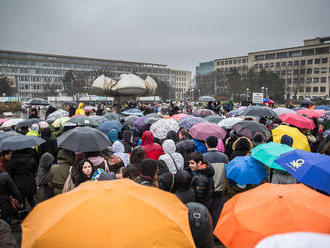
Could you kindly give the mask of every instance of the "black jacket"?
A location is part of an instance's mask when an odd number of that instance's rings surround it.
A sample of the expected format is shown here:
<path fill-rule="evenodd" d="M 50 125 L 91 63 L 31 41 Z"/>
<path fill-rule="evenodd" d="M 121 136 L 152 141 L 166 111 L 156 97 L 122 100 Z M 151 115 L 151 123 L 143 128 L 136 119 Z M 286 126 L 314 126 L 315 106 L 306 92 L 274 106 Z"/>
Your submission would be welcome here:
<path fill-rule="evenodd" d="M 189 164 L 188 155 L 193 152 L 194 152 L 195 147 L 195 143 L 192 140 L 188 139 L 183 139 L 185 140 L 180 140 L 176 145 L 176 152 L 180 153 L 183 156 L 184 160 L 184 169 L 190 171 Z"/>
<path fill-rule="evenodd" d="M 212 166 L 208 166 L 204 169 L 200 169 L 194 172 L 194 175 L 192 181 L 192 188 L 194 189 L 195 193 L 196 201 L 201 203 L 205 205 L 209 210 L 212 202 L 212 198 L 214 191 L 214 183 L 213 176 L 215 172 Z"/>

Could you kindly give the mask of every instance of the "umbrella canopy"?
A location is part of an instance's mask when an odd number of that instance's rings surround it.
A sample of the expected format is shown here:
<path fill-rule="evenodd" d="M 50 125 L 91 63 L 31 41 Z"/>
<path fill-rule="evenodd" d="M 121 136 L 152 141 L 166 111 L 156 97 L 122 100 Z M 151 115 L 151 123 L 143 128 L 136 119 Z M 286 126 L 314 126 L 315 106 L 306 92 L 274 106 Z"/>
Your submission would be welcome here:
<path fill-rule="evenodd" d="M 239 134 L 241 135 L 249 138 L 252 139 L 257 135 L 259 134 L 262 135 L 265 141 L 269 140 L 271 136 L 271 132 L 263 125 L 259 123 L 252 121 L 242 120 L 241 122 L 237 123 L 233 126 L 233 130 L 234 130 Z"/>
<path fill-rule="evenodd" d="M 135 108 L 133 109 L 129 109 L 122 112 L 122 114 L 126 115 L 130 115 L 143 116 L 143 114 L 140 109 Z"/>
<path fill-rule="evenodd" d="M 87 106 L 84 108 L 85 112 L 92 112 L 94 109 L 95 113 L 97 109 L 95 106 Z"/>
<path fill-rule="evenodd" d="M 306 136 L 300 132 L 297 128 L 284 125 L 280 125 L 271 131 L 273 135 L 273 142 L 277 143 L 281 143 L 281 139 L 283 135 L 287 135 L 291 137 L 293 140 L 292 148 L 299 149 L 307 151 L 311 151 L 310 148 L 308 141 Z"/>
<path fill-rule="evenodd" d="M 240 185 L 253 184 L 259 184 L 264 178 L 268 176 L 267 170 L 266 169 L 264 165 L 260 162 L 254 159 L 250 156 L 237 156 L 231 161 L 225 165 L 226 169 L 226 177 L 231 179 Z"/>
<path fill-rule="evenodd" d="M 77 127 L 70 130 L 60 135 L 57 139 L 57 143 L 59 147 L 76 152 L 84 152 L 101 151 L 105 150 L 106 147 L 111 146 L 111 143 L 106 135 L 102 132 L 96 129 L 88 127 Z"/>
<path fill-rule="evenodd" d="M 62 117 L 58 119 L 53 122 L 52 125 L 53 127 L 58 128 L 61 126 L 63 126 L 63 124 L 69 120 L 71 119 L 68 117 Z"/>
<path fill-rule="evenodd" d="M 279 107 L 272 110 L 279 116 L 283 114 L 288 113 L 296 114 L 296 112 L 294 110 L 286 108 Z"/>
<path fill-rule="evenodd" d="M 305 115 L 310 118 L 317 118 L 317 119 L 324 115 L 327 112 L 323 110 L 316 110 L 304 109 L 300 109 L 302 110 L 298 110 L 297 113 L 301 115 Z"/>
<path fill-rule="evenodd" d="M 40 128 L 45 128 L 49 127 L 49 124 L 45 121 L 40 121 L 38 124 Z"/>
<path fill-rule="evenodd" d="M 66 111 L 61 109 L 59 109 L 50 114 L 49 115 L 47 118 L 47 120 L 54 120 L 58 119 L 62 117 L 68 117 L 69 115 L 70 114 Z"/>
<path fill-rule="evenodd" d="M 228 114 L 229 117 L 232 117 L 242 115 L 245 111 L 247 107 L 248 106 L 242 106 L 240 107 L 235 110 L 230 111 Z"/>
<path fill-rule="evenodd" d="M 310 119 L 296 113 L 286 113 L 279 116 L 279 117 L 282 121 L 292 125 L 299 128 L 312 129 L 316 128 L 315 127 L 314 121 Z"/>
<path fill-rule="evenodd" d="M 274 160 L 278 158 L 281 154 L 294 150 L 293 148 L 287 145 L 271 142 L 264 144 L 260 144 L 254 148 L 253 147 L 251 156 L 255 159 L 268 166 L 268 167 L 276 169 L 285 171 L 285 169 L 281 166 L 274 162 Z"/>
<path fill-rule="evenodd" d="M 300 182 L 326 192 L 330 195 L 330 156 L 324 155 L 319 154 L 321 153 L 314 153 L 308 152 L 301 150 L 294 150 L 283 154 L 274 161 L 285 169 Z"/>
<path fill-rule="evenodd" d="M 116 120 L 120 121 L 121 117 L 118 113 L 112 112 L 113 113 L 108 113 L 104 115 L 103 116 L 107 118 L 109 120 Z"/>
<path fill-rule="evenodd" d="M 147 118 L 146 117 L 144 121 L 145 123 L 146 124 L 147 124 L 151 125 L 161 119 L 163 119 L 163 117 L 161 116 L 152 116 L 154 117 Z"/>
<path fill-rule="evenodd" d="M 190 116 L 185 114 L 180 113 L 182 114 L 177 114 L 170 117 L 170 118 L 175 120 L 176 121 L 182 120 L 181 119 Z"/>
<path fill-rule="evenodd" d="M 0 132 L 0 141 L 8 137 L 15 136 L 19 136 L 19 135 L 23 136 L 23 135 L 15 131 L 10 131 L 6 132 Z"/>
<path fill-rule="evenodd" d="M 263 106 L 251 106 L 247 107 L 243 114 L 244 115 L 251 116 L 268 117 L 277 117 L 277 115 L 271 108 Z"/>
<path fill-rule="evenodd" d="M 7 119 L 0 119 L 0 124 L 4 123 L 9 120 Z"/>
<path fill-rule="evenodd" d="M 161 119 L 159 120 L 150 126 L 150 130 L 156 138 L 161 139 L 165 139 L 167 135 L 167 133 L 171 130 L 175 130 L 173 131 L 178 132 L 180 127 L 179 126 L 179 125 L 175 120 L 171 119 Z"/>
<path fill-rule="evenodd" d="M 87 116 L 77 116 L 75 117 L 74 117 L 68 120 L 67 122 L 70 122 L 76 124 L 78 126 L 88 126 L 95 127 L 99 124 L 98 123 L 91 119 Z"/>
<path fill-rule="evenodd" d="M 330 111 L 330 106 L 328 105 L 319 105 L 321 106 L 317 106 L 313 109 L 320 110 Z"/>
<path fill-rule="evenodd" d="M 137 247 L 152 247 L 167 248 L 178 247 L 189 248 L 195 247 L 191 233 L 188 218 L 188 209 L 179 199 L 172 194 L 152 187 L 145 187 L 127 179 L 109 181 L 87 182 L 67 193 L 59 195 L 37 205 L 22 223 L 22 247 L 45 247 L 49 248 L 62 247 L 96 247 L 103 248 L 120 247 L 124 248 Z M 114 211 L 109 212 L 109 205 Z"/>
<path fill-rule="evenodd" d="M 50 105 L 48 101 L 44 99 L 38 98 L 33 98 L 35 99 L 30 99 L 32 100 L 28 101 L 28 105 Z"/>
<path fill-rule="evenodd" d="M 27 119 L 22 121 L 18 123 L 17 124 L 15 127 L 17 129 L 24 127 L 28 127 L 35 123 L 39 123 L 41 120 L 37 118 L 33 118 L 31 119 Z"/>
<path fill-rule="evenodd" d="M 111 129 L 115 129 L 119 132 L 121 131 L 122 125 L 119 121 L 115 120 L 110 120 L 112 121 L 108 121 L 101 123 L 98 127 L 97 125 L 97 129 L 101 131 L 107 135 L 108 135 L 108 133 Z"/>
<path fill-rule="evenodd" d="M 132 126 L 133 124 L 139 117 L 135 115 L 130 115 L 132 116 L 128 116 L 124 118 L 125 123 L 127 123 Z"/>
<path fill-rule="evenodd" d="M 133 124 L 133 128 L 134 127 L 138 129 L 143 132 L 144 131 L 148 130 L 150 127 L 150 125 L 146 123 L 145 124 L 146 116 L 141 116 L 143 117 L 140 117 L 136 120 L 135 121 Z"/>
<path fill-rule="evenodd" d="M 329 200 L 328 197 L 302 184 L 289 184 L 285 185 L 265 183 L 251 190 L 236 195 L 228 201 L 225 204 L 218 222 L 215 228 L 214 233 L 227 248 L 253 248 L 261 240 L 269 236 L 282 233 L 303 231 L 310 232 L 328 233 L 330 224 Z"/>
<path fill-rule="evenodd" d="M 205 120 L 211 123 L 213 123 L 217 124 L 224 119 L 226 118 L 224 116 L 214 115 L 210 115 L 212 116 L 208 116 L 204 118 Z"/>
<path fill-rule="evenodd" d="M 0 150 L 20 150 L 36 146 L 38 146 L 43 143 L 45 142 L 45 140 L 39 137 L 35 136 L 15 135 L 14 136 L 10 136 L 5 138 L 1 140 L 0 145 Z"/>
<path fill-rule="evenodd" d="M 236 123 L 243 121 L 241 118 L 235 117 L 230 117 L 232 118 L 228 118 L 223 120 L 218 123 L 219 126 L 225 128 L 230 129 L 228 128 L 232 128 Z"/>
<path fill-rule="evenodd" d="M 213 102 L 217 100 L 213 97 L 211 96 L 210 96 L 200 96 L 198 100 L 198 101 L 203 102 L 211 102 L 209 101 Z"/>
<path fill-rule="evenodd" d="M 189 133 L 194 139 L 205 140 L 210 136 L 214 136 L 218 138 L 223 140 L 226 136 L 226 131 L 222 128 L 217 125 L 217 124 L 207 122 L 205 123 L 198 123 L 193 126 L 190 130 Z"/>
<path fill-rule="evenodd" d="M 88 116 L 88 118 L 92 120 L 92 121 L 98 123 L 96 124 L 100 124 L 109 120 L 103 116 L 93 115 L 92 116 Z"/>
<path fill-rule="evenodd" d="M 18 118 L 14 119 L 10 119 L 1 125 L 2 128 L 10 127 L 15 126 L 20 122 L 24 121 L 24 119 Z"/>
<path fill-rule="evenodd" d="M 190 129 L 196 124 L 199 123 L 203 123 L 207 122 L 206 120 L 200 117 L 188 116 L 190 117 L 185 117 L 179 120 L 179 124 L 180 128 L 184 128 L 189 130 Z"/>
<path fill-rule="evenodd" d="M 199 117 L 205 117 L 211 115 L 216 115 L 215 112 L 209 109 L 198 109 L 192 113 L 194 114 L 192 115 Z"/>

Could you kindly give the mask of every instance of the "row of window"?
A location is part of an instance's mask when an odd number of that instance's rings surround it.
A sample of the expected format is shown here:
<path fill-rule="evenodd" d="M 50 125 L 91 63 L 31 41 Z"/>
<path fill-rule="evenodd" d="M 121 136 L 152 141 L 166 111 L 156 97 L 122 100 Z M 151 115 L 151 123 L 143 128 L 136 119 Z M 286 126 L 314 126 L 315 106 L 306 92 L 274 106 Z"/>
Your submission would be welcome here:
<path fill-rule="evenodd" d="M 304 87 L 306 88 L 301 87 L 299 90 L 299 92 L 311 92 L 312 89 L 313 91 L 314 92 L 326 92 L 326 87 Z M 287 91 L 290 92 L 291 90 L 295 90 L 290 88 L 292 87 L 287 87 Z"/>
<path fill-rule="evenodd" d="M 231 59 L 227 60 L 217 61 L 217 65 L 221 65 L 219 64 L 223 65 L 234 64 L 246 63 L 248 62 L 248 58 L 244 58 L 240 59 Z"/>
<path fill-rule="evenodd" d="M 286 79 L 286 81 L 288 84 L 293 83 L 303 82 L 310 83 L 317 83 L 322 82 L 320 83 L 325 83 L 327 82 L 327 78 L 326 77 L 322 77 L 320 78 L 316 77 L 312 78 L 308 77 L 306 79 L 304 78 L 292 78 L 294 79 L 290 78 Z M 329 80 L 330 82 L 330 78 L 329 76 Z"/>
<path fill-rule="evenodd" d="M 314 64 L 318 64 L 323 63 L 321 64 L 328 63 L 328 58 L 318 58 L 316 59 L 301 60 L 289 61 L 278 62 L 274 63 L 275 62 L 270 63 L 266 63 L 254 64 L 254 67 L 257 68 L 267 68 L 277 66 L 275 67 L 286 66 L 291 66 L 306 65 L 306 61 L 308 65 L 313 64 L 314 61 Z"/>
<path fill-rule="evenodd" d="M 49 77 L 33 76 L 18 76 L 19 81 L 32 82 L 62 82 L 62 78 L 60 77 Z"/>

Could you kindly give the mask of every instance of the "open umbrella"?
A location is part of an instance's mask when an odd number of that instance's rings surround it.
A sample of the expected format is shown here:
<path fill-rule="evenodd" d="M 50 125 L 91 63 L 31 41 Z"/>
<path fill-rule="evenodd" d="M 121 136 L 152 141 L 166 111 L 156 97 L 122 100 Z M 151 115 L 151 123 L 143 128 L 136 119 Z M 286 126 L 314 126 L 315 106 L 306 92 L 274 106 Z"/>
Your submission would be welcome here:
<path fill-rule="evenodd" d="M 35 136 L 13 135 L 15 136 L 10 136 L 5 138 L 1 140 L 0 145 L 0 150 L 20 150 L 36 146 L 38 146 L 43 143 L 45 142 L 45 140 L 39 137 Z"/>
<path fill-rule="evenodd" d="M 96 129 L 88 127 L 77 127 L 70 130 L 60 135 L 57 139 L 57 143 L 59 147 L 76 152 L 84 152 L 101 151 L 105 150 L 106 147 L 111 146 L 111 143 L 106 135 L 102 132 Z"/>
<path fill-rule="evenodd" d="M 305 115 L 310 118 L 317 118 L 317 119 L 324 115 L 327 112 L 323 110 L 318 110 L 304 109 L 300 109 L 302 110 L 298 110 L 297 113 L 301 115 Z"/>
<path fill-rule="evenodd" d="M 312 129 L 316 128 L 315 127 L 314 121 L 310 119 L 296 113 L 287 113 L 279 116 L 279 117 L 282 121 L 292 125 L 299 128 Z"/>
<path fill-rule="evenodd" d="M 185 117 L 186 117 L 190 116 L 185 114 L 180 113 L 182 114 L 176 114 L 170 117 L 170 118 L 175 120 L 178 121 L 181 119 Z"/>
<path fill-rule="evenodd" d="M 228 114 L 229 117 L 232 117 L 242 115 L 245 111 L 247 107 L 248 106 L 242 106 L 240 107 L 235 110 L 230 111 Z"/>
<path fill-rule="evenodd" d="M 175 120 L 171 119 L 161 119 L 154 123 L 150 126 L 150 130 L 156 138 L 161 139 L 165 139 L 167 135 L 167 133 L 171 130 L 175 130 L 173 131 L 178 132 L 179 130 L 179 125 Z"/>
<path fill-rule="evenodd" d="M 228 128 L 232 128 L 236 123 L 243 121 L 243 119 L 236 117 L 232 117 L 230 118 L 224 119 L 218 123 L 219 126 L 225 128 L 230 129 Z"/>
<path fill-rule="evenodd" d="M 194 114 L 192 115 L 199 117 L 205 117 L 211 115 L 216 115 L 215 112 L 209 109 L 198 109 L 192 113 Z"/>
<path fill-rule="evenodd" d="M 213 102 L 216 101 L 214 97 L 208 96 L 200 96 L 198 100 L 198 101 L 203 102 L 211 102 L 209 101 Z"/>
<path fill-rule="evenodd" d="M 201 140 L 205 140 L 210 136 L 214 136 L 218 138 L 223 140 L 226 136 L 226 131 L 222 128 L 217 125 L 217 124 L 207 122 L 205 123 L 198 123 L 196 124 L 190 129 L 189 134 L 195 139 Z"/>
<path fill-rule="evenodd" d="M 189 117 L 185 117 L 181 119 L 180 119 L 178 123 L 179 123 L 180 128 L 184 128 L 189 130 L 190 129 L 196 124 L 199 123 L 203 123 L 207 122 L 206 120 L 200 117 L 188 116 Z"/>
<path fill-rule="evenodd" d="M 95 127 L 99 124 L 98 123 L 91 119 L 87 116 L 75 116 L 77 117 L 73 117 L 66 122 L 70 122 L 76 124 L 78 126 L 86 126 Z"/>
<path fill-rule="evenodd" d="M 116 120 L 120 121 L 121 117 L 118 113 L 112 112 L 113 113 L 108 113 L 104 115 L 103 116 L 107 118 L 109 120 Z"/>
<path fill-rule="evenodd" d="M 37 118 L 33 118 L 31 119 L 27 119 L 22 121 L 18 123 L 17 124 L 15 127 L 17 129 L 24 127 L 28 127 L 35 123 L 39 123 L 41 120 Z"/>
<path fill-rule="evenodd" d="M 283 154 L 274 161 L 281 166 L 286 170 L 299 181 L 313 187 L 326 192 L 330 195 L 330 156 L 322 155 L 318 153 L 314 153 L 308 152 L 301 150 L 294 150 Z"/>
<path fill-rule="evenodd" d="M 53 122 L 52 125 L 53 127 L 58 128 L 61 126 L 63 126 L 63 124 L 67 121 L 71 119 L 68 117 L 62 117 L 58 119 Z"/>
<path fill-rule="evenodd" d="M 281 166 L 274 162 L 274 160 L 278 158 L 281 154 L 294 150 L 293 148 L 287 145 L 271 142 L 264 144 L 260 144 L 254 148 L 253 147 L 251 156 L 255 159 L 268 166 L 268 167 L 276 169 L 285 171 L 285 169 Z"/>
<path fill-rule="evenodd" d="M 253 184 L 259 184 L 264 178 L 268 176 L 267 170 L 266 169 L 264 165 L 260 162 L 249 156 L 237 156 L 231 161 L 225 165 L 226 169 L 226 177 L 231 179 L 240 185 Z"/>
<path fill-rule="evenodd" d="M 85 112 L 92 112 L 94 109 L 95 113 L 97 109 L 95 106 L 87 106 L 84 108 Z"/>
<path fill-rule="evenodd" d="M 224 116 L 214 115 L 210 115 L 212 116 L 208 116 L 204 118 L 205 120 L 211 123 L 213 123 L 217 124 L 224 119 L 226 118 Z"/>
<path fill-rule="evenodd" d="M 140 109 L 135 108 L 133 109 L 129 109 L 122 112 L 122 114 L 126 115 L 130 115 L 143 116 L 143 114 Z"/>
<path fill-rule="evenodd" d="M 238 194 L 225 203 L 218 222 L 215 228 L 214 233 L 227 248 L 253 248 L 261 240 L 271 235 L 292 232 L 304 231 L 309 232 L 328 233 L 330 224 L 329 200 L 327 196 L 313 190 L 302 184 L 289 184 L 285 185 L 265 183 L 255 188 L 242 193 Z"/>
<path fill-rule="evenodd" d="M 135 115 L 130 115 L 132 116 L 128 116 L 124 118 L 125 123 L 127 123 L 132 126 L 133 124 L 139 117 Z"/>
<path fill-rule="evenodd" d="M 24 119 L 18 118 L 15 119 L 10 119 L 1 125 L 2 128 L 10 127 L 15 126 L 20 122 L 25 120 Z"/>
<path fill-rule="evenodd" d="M 320 110 L 330 111 L 330 106 L 328 105 L 321 105 L 317 106 L 313 109 Z"/>
<path fill-rule="evenodd" d="M 0 125 L 6 122 L 7 121 L 9 120 L 7 119 L 0 119 Z"/>
<path fill-rule="evenodd" d="M 107 248 L 120 247 L 124 248 L 139 247 L 149 247 L 170 248 L 174 247 L 191 248 L 195 247 L 191 233 L 188 218 L 188 209 L 179 199 L 172 194 L 152 187 L 145 187 L 127 179 L 109 181 L 87 182 L 67 193 L 59 195 L 37 205 L 22 223 L 22 247 L 45 247 L 49 248 L 62 247 L 90 247 Z"/>
<path fill-rule="evenodd" d="M 119 132 L 121 131 L 122 125 L 119 121 L 115 120 L 110 120 L 112 121 L 108 121 L 101 123 L 98 127 L 97 125 L 97 129 L 101 131 L 107 135 L 108 133 L 111 129 L 115 129 Z"/>
<path fill-rule="evenodd" d="M 38 124 L 40 128 L 48 128 L 49 126 L 49 124 L 45 121 L 40 121 Z"/>
<path fill-rule="evenodd" d="M 88 118 L 92 120 L 94 122 L 98 124 L 100 124 L 109 120 L 103 116 L 95 115 L 91 115 L 93 116 L 88 116 Z"/>
<path fill-rule="evenodd" d="M 271 132 L 263 125 L 259 123 L 252 121 L 242 120 L 242 121 L 237 123 L 233 126 L 233 130 L 234 130 L 239 134 L 248 138 L 253 139 L 256 135 L 260 134 L 264 139 L 266 142 L 271 136 Z"/>
<path fill-rule="evenodd" d="M 268 117 L 277 117 L 277 115 L 271 108 L 263 106 L 251 106 L 247 107 L 243 114 L 244 115 L 251 116 Z"/>
<path fill-rule="evenodd" d="M 32 100 L 28 101 L 28 105 L 50 105 L 48 101 L 44 99 L 38 98 L 33 98 L 35 99 L 30 99 Z"/>
<path fill-rule="evenodd" d="M 24 136 L 23 135 L 15 131 L 9 131 L 7 132 L 0 132 L 0 141 L 8 137 L 20 135 Z"/>
<path fill-rule="evenodd" d="M 50 114 L 49 115 L 47 118 L 47 120 L 54 120 L 58 119 L 62 117 L 68 117 L 69 115 L 70 114 L 66 111 L 61 109 L 59 109 Z"/>
<path fill-rule="evenodd" d="M 286 108 L 280 107 L 276 108 L 274 108 L 273 111 L 279 116 L 283 114 L 288 113 L 296 114 L 296 112 L 294 110 Z"/>
<path fill-rule="evenodd" d="M 163 117 L 162 116 L 156 117 L 158 116 L 152 116 L 154 117 L 146 118 L 144 121 L 145 123 L 151 125 L 161 119 L 163 119 Z"/>
<path fill-rule="evenodd" d="M 292 148 L 299 149 L 307 151 L 311 151 L 310 148 L 308 141 L 306 136 L 300 132 L 297 128 L 284 125 L 280 125 L 271 131 L 273 135 L 273 142 L 277 143 L 281 143 L 281 139 L 283 135 L 287 135 L 291 137 L 293 140 Z"/>
<path fill-rule="evenodd" d="M 150 128 L 150 124 L 145 123 L 146 117 L 147 116 L 142 116 L 140 117 L 134 121 L 133 126 L 133 127 L 138 129 L 143 132 L 149 129 Z"/>

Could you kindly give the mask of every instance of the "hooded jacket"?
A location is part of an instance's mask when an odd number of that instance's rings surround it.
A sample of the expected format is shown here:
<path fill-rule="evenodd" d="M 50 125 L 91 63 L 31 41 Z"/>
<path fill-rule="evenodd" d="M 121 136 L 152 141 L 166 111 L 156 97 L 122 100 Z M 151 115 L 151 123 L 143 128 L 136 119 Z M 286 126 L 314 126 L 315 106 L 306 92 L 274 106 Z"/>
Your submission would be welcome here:
<path fill-rule="evenodd" d="M 85 115 L 85 110 L 82 108 L 83 104 L 84 103 L 79 103 L 79 105 L 75 112 L 75 115 Z"/>
<path fill-rule="evenodd" d="M 39 147 L 38 151 L 40 156 L 47 152 L 53 155 L 55 159 L 56 158 L 57 158 L 58 149 L 57 142 L 55 138 L 51 137 L 51 132 L 50 128 L 45 128 L 42 132 L 41 137 L 47 142 L 42 143 Z"/>
<path fill-rule="evenodd" d="M 38 184 L 39 186 L 48 184 L 48 174 L 50 170 L 52 164 L 54 160 L 54 156 L 51 154 L 47 152 L 41 156 L 39 163 L 38 174 Z"/>
<path fill-rule="evenodd" d="M 176 146 L 173 140 L 169 139 L 167 140 L 165 140 L 162 146 L 163 150 L 164 150 L 165 154 L 159 157 L 159 160 L 163 160 L 166 164 L 169 170 L 172 174 L 174 174 L 178 171 L 183 169 L 184 167 L 184 161 L 183 156 L 179 153 L 175 152 L 176 150 Z"/>
<path fill-rule="evenodd" d="M 176 151 L 182 155 L 184 159 L 184 169 L 186 169 L 190 170 L 189 166 L 189 162 L 188 157 L 190 153 L 194 152 L 195 145 L 193 141 L 189 139 L 183 139 L 185 140 L 180 140 L 176 145 Z"/>
<path fill-rule="evenodd" d="M 175 195 L 185 204 L 190 202 L 194 202 L 196 201 L 195 197 L 195 193 L 193 189 L 191 187 L 191 182 L 192 178 L 189 172 L 182 170 L 175 174 L 175 185 L 176 191 Z"/>
<path fill-rule="evenodd" d="M 160 156 L 164 154 L 164 152 L 162 148 L 159 144 L 154 143 L 154 139 L 153 135 L 151 131 L 146 131 L 143 133 L 141 145 L 144 150 L 145 150 L 146 154 L 146 158 L 152 159 L 154 160 L 158 160 Z"/>
<path fill-rule="evenodd" d="M 108 136 L 109 140 L 113 143 L 118 140 L 118 131 L 115 129 L 111 129 L 110 131 L 109 129 Z"/>
<path fill-rule="evenodd" d="M 131 153 L 132 149 L 133 149 L 133 145 L 131 141 L 132 135 L 132 131 L 128 130 L 125 130 L 122 135 L 122 144 L 124 145 L 125 151 L 123 152 L 127 153 Z"/>

